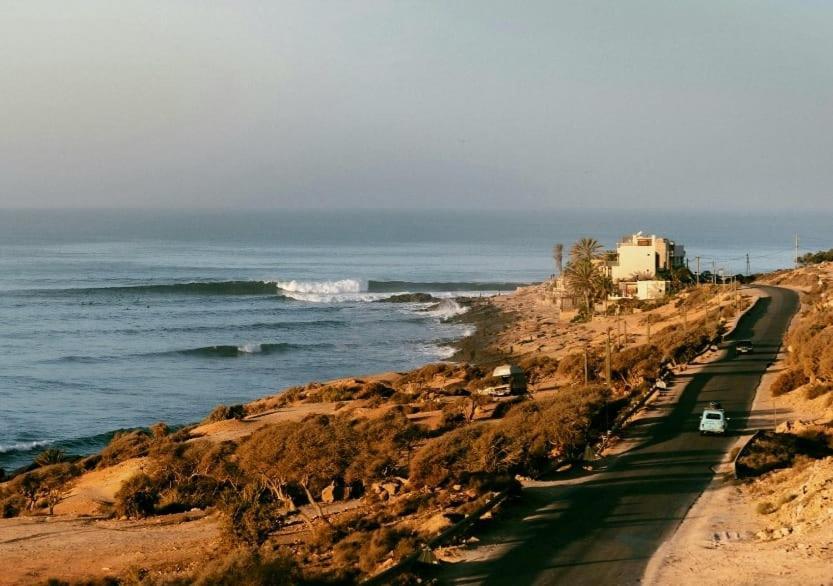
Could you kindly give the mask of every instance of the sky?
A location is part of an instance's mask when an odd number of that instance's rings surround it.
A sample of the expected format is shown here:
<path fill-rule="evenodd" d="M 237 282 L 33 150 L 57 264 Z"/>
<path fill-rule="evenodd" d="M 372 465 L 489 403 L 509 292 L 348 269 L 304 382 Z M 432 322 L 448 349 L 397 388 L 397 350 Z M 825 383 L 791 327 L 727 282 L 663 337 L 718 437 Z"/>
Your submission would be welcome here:
<path fill-rule="evenodd" d="M 4 0 L 0 6 L 0 208 L 134 207 L 165 208 L 490 208 L 833 209 L 833 3 L 826 1 L 639 1 L 348 1 Z"/>

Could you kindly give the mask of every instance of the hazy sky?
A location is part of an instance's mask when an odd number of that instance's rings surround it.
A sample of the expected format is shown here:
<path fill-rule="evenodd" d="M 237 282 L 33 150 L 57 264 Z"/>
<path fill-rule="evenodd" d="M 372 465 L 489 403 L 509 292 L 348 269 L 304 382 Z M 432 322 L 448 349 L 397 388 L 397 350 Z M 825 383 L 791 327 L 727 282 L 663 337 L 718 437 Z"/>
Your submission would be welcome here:
<path fill-rule="evenodd" d="M 647 207 L 833 207 L 833 1 L 679 1 L 392 1 L 89 1 L 3 0 L 0 4 L 0 207 L 138 206 L 203 207 Z"/>

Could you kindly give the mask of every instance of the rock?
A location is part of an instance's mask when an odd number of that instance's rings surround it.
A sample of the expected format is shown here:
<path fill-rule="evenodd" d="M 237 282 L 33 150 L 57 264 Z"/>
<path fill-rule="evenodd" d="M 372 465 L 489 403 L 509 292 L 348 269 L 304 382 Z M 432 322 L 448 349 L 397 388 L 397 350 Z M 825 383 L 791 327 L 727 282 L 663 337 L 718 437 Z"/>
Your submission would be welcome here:
<path fill-rule="evenodd" d="M 400 491 L 401 485 L 397 482 L 387 482 L 382 484 L 382 489 L 390 496 L 395 496 Z"/>
<path fill-rule="evenodd" d="M 422 293 L 419 292 L 415 293 L 409 293 L 393 295 L 383 299 L 379 300 L 380 302 L 397 303 L 424 303 L 440 301 L 441 300 L 427 293 Z"/>
<path fill-rule="evenodd" d="M 463 488 L 462 487 L 460 484 L 456 484 L 452 486 L 452 490 L 455 491 L 459 491 Z"/>

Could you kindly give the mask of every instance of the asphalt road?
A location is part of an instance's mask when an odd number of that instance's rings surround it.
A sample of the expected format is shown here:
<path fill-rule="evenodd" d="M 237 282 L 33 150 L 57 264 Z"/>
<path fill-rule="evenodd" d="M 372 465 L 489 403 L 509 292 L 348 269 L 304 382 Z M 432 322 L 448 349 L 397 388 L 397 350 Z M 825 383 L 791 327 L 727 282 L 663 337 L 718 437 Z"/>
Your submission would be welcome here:
<path fill-rule="evenodd" d="M 437 574 L 442 584 L 524 585 L 529 584 L 638 584 L 650 557 L 673 531 L 713 477 L 712 467 L 720 463 L 739 435 L 768 423 L 771 413 L 749 413 L 755 391 L 768 365 L 774 360 L 791 317 L 798 307 L 798 296 L 789 290 L 762 286 L 767 296 L 743 318 L 731 339 L 753 339 L 754 353 L 738 356 L 731 347 L 723 358 L 690 375 L 677 376 L 669 396 L 652 405 L 648 414 L 630 427 L 626 437 L 638 442 L 634 448 L 603 463 L 602 469 L 570 483 L 550 483 L 524 489 L 522 498 L 505 509 L 497 520 L 482 523 L 475 535 L 480 540 L 478 551 L 492 553 L 477 560 L 441 565 Z M 700 436 L 698 431 L 699 415 L 710 400 L 720 400 L 731 421 L 728 437 Z"/>

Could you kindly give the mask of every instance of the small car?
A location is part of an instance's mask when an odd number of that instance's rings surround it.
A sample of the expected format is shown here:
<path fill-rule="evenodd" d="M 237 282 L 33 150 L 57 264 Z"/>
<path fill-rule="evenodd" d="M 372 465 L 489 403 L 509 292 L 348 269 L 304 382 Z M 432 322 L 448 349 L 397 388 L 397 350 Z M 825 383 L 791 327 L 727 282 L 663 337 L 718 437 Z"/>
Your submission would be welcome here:
<path fill-rule="evenodd" d="M 699 428 L 701 435 L 714 434 L 725 435 L 727 427 L 727 420 L 723 409 L 705 408 L 701 417 Z"/>
<path fill-rule="evenodd" d="M 751 353 L 753 348 L 753 344 L 752 344 L 751 340 L 741 340 L 736 343 L 736 349 L 738 353 L 743 354 Z"/>

